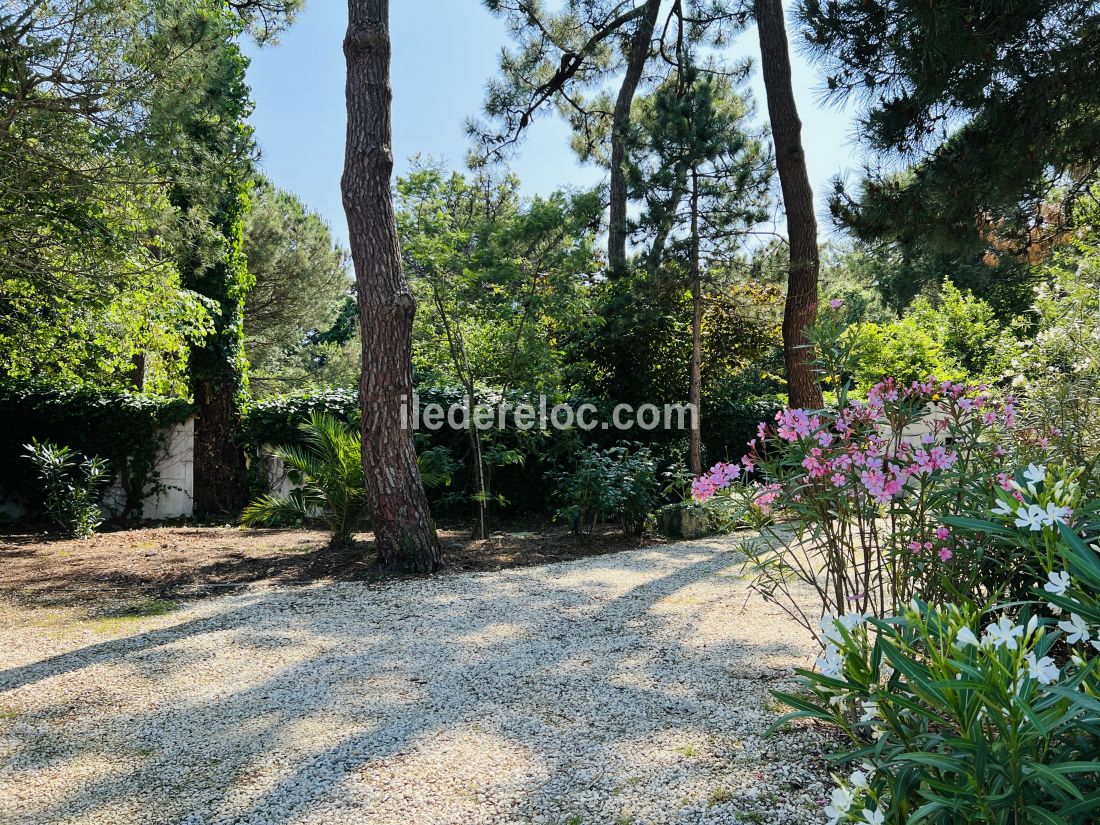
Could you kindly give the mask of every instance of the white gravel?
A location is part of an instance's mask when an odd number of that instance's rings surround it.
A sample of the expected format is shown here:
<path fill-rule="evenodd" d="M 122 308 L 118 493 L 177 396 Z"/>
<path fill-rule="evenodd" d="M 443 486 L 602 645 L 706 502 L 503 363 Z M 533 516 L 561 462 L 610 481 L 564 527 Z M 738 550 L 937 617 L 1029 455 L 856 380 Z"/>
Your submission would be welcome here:
<path fill-rule="evenodd" d="M 402 825 L 505 823 L 624 825 L 817 822 L 827 792 L 821 738 L 805 727 L 764 740 L 763 731 L 779 712 L 768 691 L 790 683 L 791 667 L 811 661 L 813 649 L 803 630 L 747 592 L 734 539 L 663 546 L 541 567 L 368 586 L 348 583 L 248 591 L 199 603 L 104 634 L 49 640 L 48 634 L 0 629 L 0 821 L 9 825 L 57 823 L 370 823 Z"/>

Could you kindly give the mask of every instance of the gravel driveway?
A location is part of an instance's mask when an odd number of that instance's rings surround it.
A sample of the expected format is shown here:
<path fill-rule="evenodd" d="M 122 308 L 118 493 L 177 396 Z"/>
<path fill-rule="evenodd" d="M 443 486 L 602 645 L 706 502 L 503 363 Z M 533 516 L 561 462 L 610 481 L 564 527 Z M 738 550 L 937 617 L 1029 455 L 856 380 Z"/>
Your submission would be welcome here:
<path fill-rule="evenodd" d="M 103 634 L 49 640 L 48 634 L 0 629 L 0 822 L 15 823 L 374 823 L 389 825 L 516 823 L 618 825 L 652 823 L 797 823 L 818 821 L 826 792 L 821 740 L 806 727 L 764 740 L 763 731 L 779 711 L 767 691 L 789 682 L 790 669 L 813 659 L 805 632 L 746 590 L 734 539 L 663 546 L 547 566 L 379 585 L 343 584 L 261 588 L 201 602 Z"/>

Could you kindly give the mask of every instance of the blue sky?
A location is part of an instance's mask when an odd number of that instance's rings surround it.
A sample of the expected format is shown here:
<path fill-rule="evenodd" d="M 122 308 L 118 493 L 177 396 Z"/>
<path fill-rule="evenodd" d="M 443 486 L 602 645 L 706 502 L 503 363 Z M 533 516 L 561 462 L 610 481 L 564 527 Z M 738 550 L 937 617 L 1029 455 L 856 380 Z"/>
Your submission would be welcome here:
<path fill-rule="evenodd" d="M 344 0 L 309 0 L 305 11 L 276 47 L 247 48 L 252 60 L 248 75 L 256 105 L 252 119 L 261 153 L 260 167 L 278 185 L 295 193 L 327 220 L 338 238 L 346 244 L 347 235 L 340 194 L 345 122 L 343 38 L 347 20 Z M 480 110 L 486 80 L 496 72 L 498 53 L 509 42 L 503 26 L 476 0 L 392 0 L 391 15 L 394 151 L 398 174 L 408 168 L 408 157 L 418 153 L 447 161 L 459 169 L 469 144 L 463 130 L 466 117 Z M 849 114 L 820 104 L 820 82 L 813 68 L 794 50 L 793 75 L 809 171 L 821 217 L 830 177 L 858 166 Z M 569 149 L 567 128 L 554 118 L 546 117 L 535 122 L 511 165 L 528 193 L 546 193 L 565 184 L 586 185 L 603 179 L 604 171 L 579 165 Z M 733 56 L 757 55 L 756 30 L 748 30 L 732 47 Z M 761 122 L 766 121 L 766 105 L 757 65 L 751 84 Z"/>

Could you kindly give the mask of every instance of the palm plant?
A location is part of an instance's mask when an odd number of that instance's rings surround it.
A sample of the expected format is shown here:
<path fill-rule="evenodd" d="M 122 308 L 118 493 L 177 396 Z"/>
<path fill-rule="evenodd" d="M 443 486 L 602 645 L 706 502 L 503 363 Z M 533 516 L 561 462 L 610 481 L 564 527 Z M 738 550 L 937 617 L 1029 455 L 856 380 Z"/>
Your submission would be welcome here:
<path fill-rule="evenodd" d="M 242 511 L 241 523 L 247 526 L 277 526 L 317 518 L 324 520 L 332 534 L 330 544 L 338 547 L 350 544 L 353 529 L 363 517 L 367 504 L 361 450 L 361 436 L 353 427 L 329 414 L 313 412 L 308 422 L 300 424 L 304 445 L 273 447 L 268 453 L 289 468 L 288 479 L 297 486 L 286 494 L 266 494 L 256 499 Z M 438 447 L 424 451 L 417 459 L 424 486 L 431 487 L 449 483 L 453 468 L 447 448 Z"/>
<path fill-rule="evenodd" d="M 300 424 L 303 445 L 288 445 L 272 448 L 268 453 L 289 468 L 288 477 L 297 486 L 286 494 L 266 494 L 256 499 L 246 507 L 241 516 L 241 523 L 247 526 L 273 526 L 314 518 L 323 519 L 331 532 L 330 545 L 343 546 L 350 543 L 353 528 L 362 516 L 366 505 L 365 484 L 362 463 L 360 435 L 350 426 L 331 415 L 313 412 L 308 422 Z"/>

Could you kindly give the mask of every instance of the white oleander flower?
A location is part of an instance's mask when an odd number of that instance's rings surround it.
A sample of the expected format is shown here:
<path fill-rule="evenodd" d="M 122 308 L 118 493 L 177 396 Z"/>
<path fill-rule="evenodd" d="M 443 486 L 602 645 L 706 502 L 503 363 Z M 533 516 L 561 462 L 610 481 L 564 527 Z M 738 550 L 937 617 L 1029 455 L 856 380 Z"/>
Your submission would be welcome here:
<path fill-rule="evenodd" d="M 1030 484 L 1037 484 L 1043 482 L 1046 477 L 1046 470 L 1044 465 L 1037 465 L 1031 462 L 1022 475 Z"/>
<path fill-rule="evenodd" d="M 862 822 L 866 825 L 883 825 L 884 821 L 884 811 L 880 809 L 875 811 L 864 808 L 862 812 L 863 817 Z"/>
<path fill-rule="evenodd" d="M 1023 626 L 1014 624 L 1007 616 L 1002 615 L 997 622 L 989 624 L 986 628 L 983 640 L 997 648 L 1003 646 L 1010 650 L 1018 649 L 1016 639 L 1024 635 L 1025 630 Z"/>
<path fill-rule="evenodd" d="M 1034 653 L 1028 653 L 1025 659 L 1029 677 L 1036 680 L 1043 685 L 1048 685 L 1056 682 L 1060 674 L 1057 666 L 1052 658 L 1048 657 L 1043 657 L 1037 660 Z"/>
<path fill-rule="evenodd" d="M 835 825 L 840 819 L 845 818 L 854 801 L 854 794 L 846 788 L 842 787 L 837 787 L 832 791 L 830 799 L 830 805 L 825 808 L 825 813 L 829 818 L 830 825 Z"/>
<path fill-rule="evenodd" d="M 992 512 L 997 515 L 1005 516 L 1009 516 L 1013 515 L 1015 511 L 1009 503 L 1003 500 L 999 499 Z"/>
<path fill-rule="evenodd" d="M 1070 575 L 1064 571 L 1056 571 L 1048 574 L 1048 583 L 1044 585 L 1044 590 L 1049 593 L 1059 596 L 1064 596 L 1071 583 Z"/>
<path fill-rule="evenodd" d="M 842 673 L 844 662 L 844 658 L 839 649 L 834 644 L 828 644 L 821 655 L 817 659 L 816 664 L 820 672 L 824 675 L 833 678 L 838 678 Z"/>
<path fill-rule="evenodd" d="M 1041 531 L 1044 525 L 1046 517 L 1046 511 L 1038 505 L 1034 504 L 1026 507 L 1022 506 L 1017 509 L 1017 517 L 1014 522 L 1016 527 L 1036 532 Z"/>
<path fill-rule="evenodd" d="M 1060 621 L 1057 626 L 1067 634 L 1067 643 L 1072 645 L 1081 642 L 1089 642 L 1091 634 L 1089 626 L 1077 613 L 1071 613 L 1069 621 Z"/>

